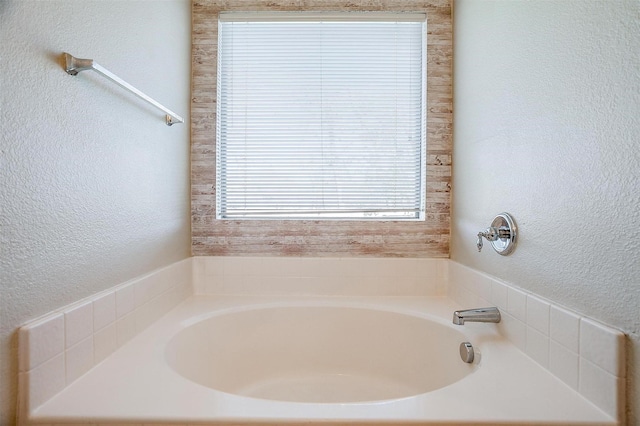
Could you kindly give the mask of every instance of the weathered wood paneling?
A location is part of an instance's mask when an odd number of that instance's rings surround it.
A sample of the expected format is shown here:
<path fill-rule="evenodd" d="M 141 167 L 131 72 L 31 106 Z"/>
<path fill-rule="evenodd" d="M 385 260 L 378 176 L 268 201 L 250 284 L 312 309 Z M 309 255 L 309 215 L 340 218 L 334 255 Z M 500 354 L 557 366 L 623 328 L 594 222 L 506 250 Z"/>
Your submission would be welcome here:
<path fill-rule="evenodd" d="M 352 0 L 348 1 L 324 0 L 197 0 L 193 2 L 191 145 L 192 255 L 255 255 L 449 257 L 452 130 L 452 32 L 450 0 Z M 217 18 L 221 11 L 394 11 L 423 12 L 427 14 L 427 149 L 426 222 L 308 221 L 240 221 L 215 219 L 215 153 L 217 40 Z"/>

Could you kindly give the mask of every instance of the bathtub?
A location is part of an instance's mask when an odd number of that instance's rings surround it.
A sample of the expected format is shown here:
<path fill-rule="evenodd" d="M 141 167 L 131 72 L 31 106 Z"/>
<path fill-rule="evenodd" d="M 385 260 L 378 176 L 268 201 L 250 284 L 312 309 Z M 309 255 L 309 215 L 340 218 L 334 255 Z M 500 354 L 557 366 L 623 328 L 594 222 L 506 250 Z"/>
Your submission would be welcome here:
<path fill-rule="evenodd" d="M 215 315 L 188 326 L 170 340 L 165 351 L 168 365 L 185 378 L 206 387 L 231 394 L 261 399 L 305 403 L 350 403 L 399 399 L 429 392 L 459 381 L 475 369 L 476 365 L 463 363 L 455 356 L 459 344 L 467 338 L 464 334 L 434 320 L 377 309 L 310 305 L 244 309 L 238 312 Z"/>
<path fill-rule="evenodd" d="M 450 321 L 454 310 L 462 308 L 444 297 L 343 297 L 191 296 L 87 373 L 31 413 L 31 423 L 168 423 L 180 425 L 221 424 L 408 424 L 441 425 L 467 424 L 482 425 L 511 424 L 614 425 L 615 421 L 501 337 L 496 324 L 470 323 L 457 327 Z M 464 363 L 458 354 L 460 342 L 472 342 L 476 354 L 473 363 Z"/>

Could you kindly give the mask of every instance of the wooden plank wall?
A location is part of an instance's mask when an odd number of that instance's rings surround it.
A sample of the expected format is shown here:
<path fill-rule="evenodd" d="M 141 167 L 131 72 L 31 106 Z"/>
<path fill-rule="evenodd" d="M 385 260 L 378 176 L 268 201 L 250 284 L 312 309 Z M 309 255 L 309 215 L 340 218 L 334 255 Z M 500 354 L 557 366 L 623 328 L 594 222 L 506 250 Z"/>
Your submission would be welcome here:
<path fill-rule="evenodd" d="M 192 44 L 191 174 L 192 255 L 331 256 L 429 257 L 449 257 L 452 130 L 452 28 L 450 0 L 419 1 L 415 0 L 354 0 L 346 1 L 324 0 L 194 0 L 192 4 L 193 37 Z M 422 12 L 427 14 L 427 177 L 426 222 L 307 221 L 253 221 L 215 220 L 215 156 L 217 37 L 217 18 L 220 11 L 392 11 Z"/>

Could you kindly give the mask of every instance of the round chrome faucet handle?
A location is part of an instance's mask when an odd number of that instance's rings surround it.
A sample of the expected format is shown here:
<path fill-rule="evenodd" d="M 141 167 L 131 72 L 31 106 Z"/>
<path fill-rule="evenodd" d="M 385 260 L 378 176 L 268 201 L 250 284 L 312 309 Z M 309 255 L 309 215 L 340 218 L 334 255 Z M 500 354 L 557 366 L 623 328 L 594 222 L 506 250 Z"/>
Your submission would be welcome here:
<path fill-rule="evenodd" d="M 484 231 L 478 232 L 477 237 L 477 246 L 479 253 L 483 247 L 482 237 L 483 238 L 487 239 L 498 253 L 502 255 L 508 255 L 514 251 L 517 240 L 517 228 L 515 223 L 511 216 L 507 213 L 502 213 L 497 215 L 489 227 Z"/>

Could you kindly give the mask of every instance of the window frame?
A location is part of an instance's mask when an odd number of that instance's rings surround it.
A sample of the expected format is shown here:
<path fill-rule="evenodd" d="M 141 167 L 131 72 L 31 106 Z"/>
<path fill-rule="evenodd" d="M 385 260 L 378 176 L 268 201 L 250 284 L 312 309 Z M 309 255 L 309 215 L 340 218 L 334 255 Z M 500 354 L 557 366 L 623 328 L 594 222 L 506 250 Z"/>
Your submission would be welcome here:
<path fill-rule="evenodd" d="M 425 220 L 426 178 L 426 164 L 425 160 L 427 142 L 426 133 L 426 50 L 426 15 L 421 13 L 365 12 L 356 13 L 352 12 L 311 13 L 304 12 L 264 12 L 260 13 L 220 13 L 218 25 L 218 40 L 217 97 L 224 100 L 217 102 L 216 145 L 217 162 L 216 191 L 216 217 L 220 220 L 357 220 L 372 221 L 389 220 L 408 221 Z M 333 204 L 327 209 L 310 210 L 308 203 L 286 209 L 274 206 L 271 201 L 264 204 L 254 198 L 247 201 L 244 190 L 232 190 L 227 184 L 232 185 L 238 175 L 227 175 L 227 164 L 242 162 L 241 154 L 252 155 L 252 147 L 238 151 L 246 141 L 246 137 L 251 137 L 251 133 L 246 134 L 243 142 L 238 140 L 238 120 L 252 120 L 253 116 L 246 112 L 246 108 L 239 108 L 240 113 L 229 113 L 226 106 L 238 111 L 238 105 L 242 106 L 242 93 L 250 97 L 254 94 L 247 90 L 249 86 L 241 82 L 237 88 L 233 74 L 229 73 L 222 75 L 222 71 L 238 67 L 241 76 L 255 69 L 259 70 L 258 65 L 247 65 L 244 69 L 233 61 L 237 59 L 230 55 L 230 51 L 222 48 L 223 38 L 229 37 L 230 42 L 225 40 L 225 45 L 233 49 L 240 48 L 238 55 L 242 55 L 243 43 L 234 44 L 234 37 L 251 36 L 251 30 L 264 31 L 266 26 L 270 25 L 279 30 L 286 28 L 280 23 L 291 24 L 299 31 L 309 31 L 317 37 L 316 29 L 322 28 L 322 24 L 333 25 L 342 32 L 345 24 L 352 24 L 356 35 L 364 35 L 363 31 L 372 31 L 366 25 L 387 24 L 381 26 L 385 36 L 398 36 L 402 34 L 406 37 L 412 30 L 415 35 L 417 29 L 420 35 L 420 44 L 412 46 L 410 51 L 406 51 L 403 60 L 408 61 L 404 67 L 400 68 L 401 72 L 416 71 L 415 65 L 416 53 L 419 66 L 418 85 L 409 80 L 405 83 L 415 87 L 419 90 L 405 95 L 394 93 L 395 105 L 409 105 L 414 114 L 418 110 L 418 116 L 414 115 L 416 122 L 403 124 L 402 131 L 406 132 L 418 123 L 418 130 L 409 133 L 417 138 L 417 151 L 412 154 L 419 164 L 410 172 L 419 178 L 410 185 L 401 187 L 405 192 L 412 193 L 413 208 L 403 207 L 396 209 L 380 206 L 380 202 L 375 201 L 366 208 L 359 211 L 355 208 L 347 209 Z M 287 49 L 278 49 L 276 44 L 275 63 L 281 59 L 287 65 L 291 63 L 286 56 Z M 363 174 L 368 172 L 378 183 L 382 183 L 381 178 L 377 176 L 376 165 L 363 166 Z M 357 201 L 364 193 L 359 191 L 344 200 L 354 207 L 363 205 Z M 313 97 L 318 94 L 321 100 L 325 94 L 331 96 L 331 91 L 315 90 L 311 89 L 302 93 Z M 315 137 L 311 138 L 300 132 L 300 138 L 313 146 L 320 143 Z M 344 130 L 350 132 L 343 135 L 348 138 L 350 134 L 361 133 L 362 129 L 355 125 Z M 245 208 L 263 208 L 262 212 L 253 213 L 249 210 L 242 210 L 239 199 L 245 199 Z M 371 78 L 371 83 L 376 85 L 369 93 L 373 92 L 387 77 Z M 272 200 L 281 197 L 292 199 L 280 190 L 274 190 L 272 185 L 269 189 L 275 191 Z M 317 197 L 323 196 L 316 192 L 308 192 L 309 197 L 318 201 L 318 205 L 324 205 L 324 197 L 322 202 Z M 292 155 L 299 156 L 285 149 L 286 156 L 276 160 L 275 164 L 281 163 Z M 312 79 L 318 76 L 319 68 L 312 68 L 307 75 Z M 365 36 L 364 40 L 370 44 L 363 44 L 362 49 L 374 47 L 369 38 Z M 304 124 L 293 118 L 291 126 L 287 126 L 287 132 L 294 126 Z M 312 157 L 304 156 L 300 160 L 308 160 L 313 164 L 321 163 Z M 389 200 L 402 200 L 389 189 Z M 256 180 L 252 193 L 257 194 L 261 180 Z M 341 77 L 341 69 L 335 70 L 338 74 L 327 74 L 328 78 Z M 275 142 L 267 138 L 259 141 L 266 146 Z M 327 194 L 331 198 L 341 191 L 340 187 Z M 320 177 L 314 176 L 313 182 L 326 181 L 325 176 Z M 418 94 L 418 104 L 413 103 L 405 97 L 413 98 Z M 381 97 L 377 101 L 386 106 L 389 100 Z M 377 166 L 387 165 L 393 167 L 393 161 L 385 161 Z M 404 28 L 392 24 L 405 23 L 413 26 Z M 254 121 L 245 121 L 244 125 L 253 128 Z M 312 178 L 300 169 L 297 173 L 304 173 L 300 178 Z M 280 95 L 276 93 L 272 95 L 279 99 L 286 97 L 286 93 Z M 324 128 L 323 123 L 313 121 L 309 124 L 319 124 L 319 129 Z M 341 141 L 342 137 L 337 136 L 337 145 L 347 143 Z M 385 66 L 389 60 L 380 61 L 377 65 Z M 367 191 L 368 187 L 363 184 L 358 190 Z M 375 130 L 382 131 L 392 129 L 387 127 L 381 127 Z M 320 109 L 330 108 L 330 103 L 325 103 Z M 389 149 L 388 141 L 384 141 L 384 150 Z M 281 145 L 276 145 L 274 151 L 279 152 Z M 264 76 L 259 72 L 256 78 L 260 79 Z M 384 181 L 381 190 L 387 191 Z M 310 51 L 312 55 L 322 55 L 317 52 Z M 310 25 L 306 28 L 300 29 L 306 23 Z M 352 188 L 352 180 L 346 184 Z M 259 25 L 252 28 L 252 22 Z M 240 65 L 247 59 L 240 59 Z M 405 145 L 399 145 L 405 149 L 409 147 Z M 338 177 L 341 169 L 336 169 Z M 253 176 L 249 170 L 247 177 Z M 382 116 L 389 116 L 385 111 Z M 323 139 L 322 132 L 318 136 Z M 381 118 L 375 124 L 382 122 Z M 267 86 L 258 84 L 262 88 Z M 235 28 L 236 23 L 241 25 Z M 337 149 L 336 153 L 343 150 Z M 277 73 L 278 78 L 282 75 Z M 329 141 L 330 146 L 334 144 Z"/>

